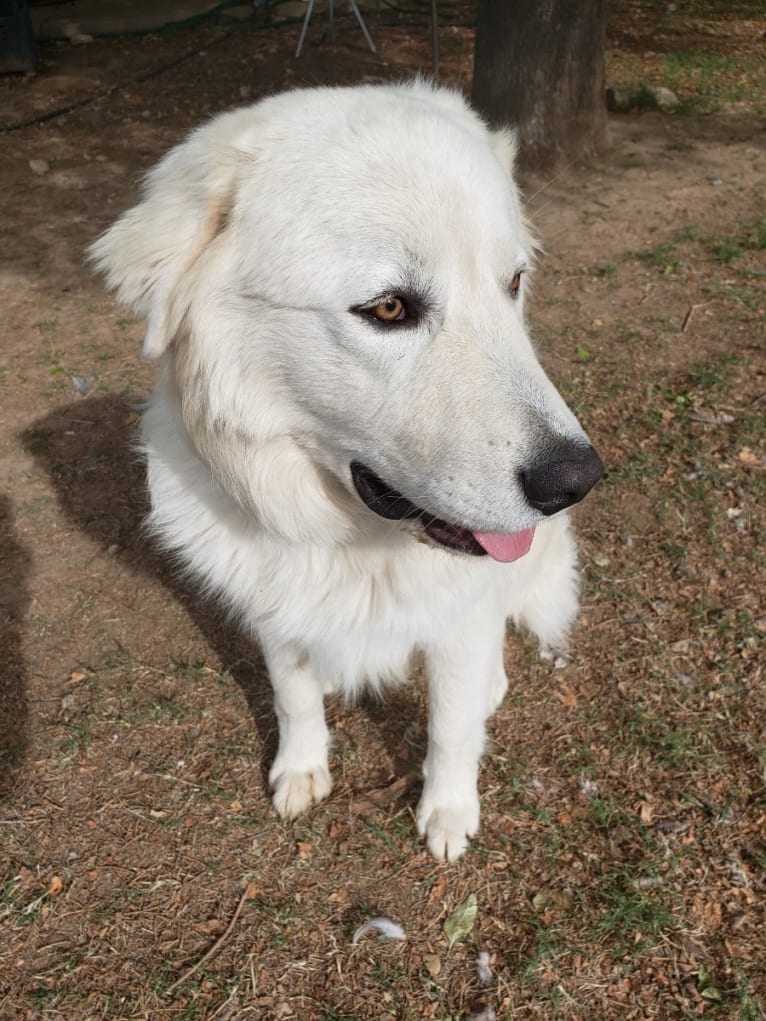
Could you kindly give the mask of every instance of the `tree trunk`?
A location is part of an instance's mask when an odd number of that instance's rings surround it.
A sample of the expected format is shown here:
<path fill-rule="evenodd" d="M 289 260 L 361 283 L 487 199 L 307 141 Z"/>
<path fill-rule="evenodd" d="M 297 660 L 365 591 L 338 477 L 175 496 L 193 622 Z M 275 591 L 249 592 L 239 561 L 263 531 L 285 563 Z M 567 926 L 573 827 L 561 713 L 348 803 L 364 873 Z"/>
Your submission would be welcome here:
<path fill-rule="evenodd" d="M 521 164 L 530 169 L 549 169 L 559 161 L 602 150 L 606 145 L 606 112 L 604 66 L 606 0 L 479 0 L 477 22 L 472 103 L 495 126 L 513 126 L 519 134 Z"/>

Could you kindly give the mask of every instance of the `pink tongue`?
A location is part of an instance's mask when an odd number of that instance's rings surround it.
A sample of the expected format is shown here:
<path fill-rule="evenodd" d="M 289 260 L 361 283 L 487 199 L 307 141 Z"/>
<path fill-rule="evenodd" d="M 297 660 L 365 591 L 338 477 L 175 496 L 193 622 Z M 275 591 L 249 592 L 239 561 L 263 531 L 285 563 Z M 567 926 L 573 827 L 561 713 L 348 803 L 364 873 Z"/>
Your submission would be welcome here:
<path fill-rule="evenodd" d="M 534 536 L 535 528 L 531 527 L 522 531 L 510 534 L 474 532 L 474 537 L 486 552 L 496 561 L 508 563 L 519 559 L 529 551 Z"/>

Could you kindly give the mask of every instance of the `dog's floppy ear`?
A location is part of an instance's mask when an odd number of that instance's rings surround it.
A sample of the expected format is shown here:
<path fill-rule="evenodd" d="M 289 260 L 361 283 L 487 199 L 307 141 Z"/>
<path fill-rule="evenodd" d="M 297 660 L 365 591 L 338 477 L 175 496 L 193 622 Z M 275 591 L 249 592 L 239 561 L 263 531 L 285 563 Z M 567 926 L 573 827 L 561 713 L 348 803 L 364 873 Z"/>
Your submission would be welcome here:
<path fill-rule="evenodd" d="M 491 131 L 491 145 L 500 163 L 509 175 L 513 175 L 518 154 L 518 141 L 516 133 L 512 129 L 502 128 Z"/>
<path fill-rule="evenodd" d="M 208 125 L 193 133 L 188 140 L 172 150 L 148 175 L 144 183 L 141 203 L 127 212 L 90 247 L 89 258 L 105 276 L 109 287 L 117 293 L 118 299 L 148 321 L 142 354 L 149 359 L 159 358 L 178 331 L 187 306 L 177 287 L 211 242 L 224 228 L 233 200 L 239 167 L 246 156 L 231 143 L 231 138 L 215 139 L 209 136 L 221 134 L 219 125 Z"/>

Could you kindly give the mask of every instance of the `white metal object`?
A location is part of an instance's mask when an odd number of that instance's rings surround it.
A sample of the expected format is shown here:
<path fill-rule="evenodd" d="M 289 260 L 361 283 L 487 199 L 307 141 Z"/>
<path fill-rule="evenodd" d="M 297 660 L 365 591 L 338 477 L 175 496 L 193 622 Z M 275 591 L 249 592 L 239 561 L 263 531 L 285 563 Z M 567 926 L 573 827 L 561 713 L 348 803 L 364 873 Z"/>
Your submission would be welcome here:
<path fill-rule="evenodd" d="M 356 0 L 350 0 L 350 6 L 360 26 L 370 50 L 375 54 L 376 48 L 362 16 Z M 313 11 L 315 0 L 308 0 L 307 9 L 295 54 L 296 59 L 300 56 L 308 27 Z M 333 0 L 328 0 L 328 20 L 327 33 L 330 38 L 334 38 L 334 11 Z"/>

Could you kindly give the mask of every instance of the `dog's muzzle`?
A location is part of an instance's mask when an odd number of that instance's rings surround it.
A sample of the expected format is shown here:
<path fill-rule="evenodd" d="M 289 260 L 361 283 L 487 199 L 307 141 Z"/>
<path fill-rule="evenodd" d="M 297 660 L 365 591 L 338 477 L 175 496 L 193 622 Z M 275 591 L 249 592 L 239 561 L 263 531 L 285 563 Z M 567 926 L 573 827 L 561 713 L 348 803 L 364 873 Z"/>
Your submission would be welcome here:
<path fill-rule="evenodd" d="M 352 480 L 358 496 L 371 511 L 384 519 L 419 521 L 425 534 L 435 543 L 453 551 L 478 556 L 489 554 L 493 559 L 503 562 L 511 562 L 525 555 L 530 549 L 534 536 L 534 526 L 514 533 L 488 533 L 476 531 L 439 519 L 413 503 L 405 496 L 388 485 L 370 469 L 357 461 L 350 465 Z M 550 516 L 580 501 L 603 475 L 603 464 L 592 446 L 562 440 L 548 446 L 547 457 L 518 472 L 520 483 L 528 504 L 543 515 Z"/>

